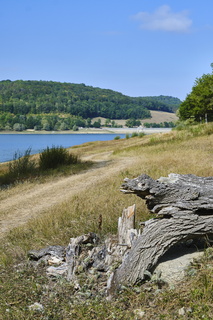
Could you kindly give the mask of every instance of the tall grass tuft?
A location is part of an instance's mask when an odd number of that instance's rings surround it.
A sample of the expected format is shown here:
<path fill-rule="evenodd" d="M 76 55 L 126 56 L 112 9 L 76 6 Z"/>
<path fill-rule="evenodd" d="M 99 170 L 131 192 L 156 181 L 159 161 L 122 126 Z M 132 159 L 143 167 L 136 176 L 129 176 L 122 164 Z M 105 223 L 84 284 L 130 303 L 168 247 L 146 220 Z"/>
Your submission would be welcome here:
<path fill-rule="evenodd" d="M 13 159 L 13 161 L 9 163 L 9 173 L 12 174 L 16 175 L 17 177 L 21 177 L 27 174 L 31 174 L 35 169 L 35 163 L 31 158 L 30 160 L 31 148 L 28 148 L 23 154 L 19 152 L 15 152 Z"/>
<path fill-rule="evenodd" d="M 138 133 L 137 132 L 133 132 L 131 136 L 133 138 L 134 137 L 138 137 Z"/>
<path fill-rule="evenodd" d="M 15 152 L 13 159 L 14 160 L 10 162 L 8 166 L 8 172 L 1 176 L 0 183 L 3 184 L 10 184 L 12 183 L 21 181 L 26 179 L 34 175 L 36 171 L 36 166 L 35 161 L 34 161 L 30 158 L 31 148 L 28 148 L 25 152 L 24 154 L 23 154 L 19 152 Z"/>
<path fill-rule="evenodd" d="M 120 138 L 120 136 L 116 136 L 115 135 L 114 140 L 119 140 Z"/>
<path fill-rule="evenodd" d="M 42 170 L 54 169 L 64 165 L 68 165 L 75 164 L 79 162 L 78 156 L 76 155 L 70 154 L 66 149 L 61 146 L 52 146 L 52 148 L 47 147 L 47 148 L 42 151 L 39 158 L 39 168 Z"/>

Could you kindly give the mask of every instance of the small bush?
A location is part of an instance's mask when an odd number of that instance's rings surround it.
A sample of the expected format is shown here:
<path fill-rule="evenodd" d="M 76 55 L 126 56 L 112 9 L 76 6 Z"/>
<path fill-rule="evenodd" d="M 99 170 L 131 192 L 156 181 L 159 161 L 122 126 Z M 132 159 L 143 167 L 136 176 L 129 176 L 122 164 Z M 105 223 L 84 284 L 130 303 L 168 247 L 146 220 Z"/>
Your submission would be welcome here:
<path fill-rule="evenodd" d="M 130 138 L 129 134 L 126 134 L 126 139 L 129 139 Z"/>
<path fill-rule="evenodd" d="M 78 157 L 74 155 L 69 153 L 66 149 L 61 146 L 52 146 L 52 148 L 47 147 L 47 148 L 42 151 L 39 158 L 39 168 L 42 170 L 54 169 L 60 166 L 67 165 L 75 164 L 79 162 Z"/>
<path fill-rule="evenodd" d="M 116 136 L 115 135 L 114 140 L 119 140 L 120 138 L 120 136 Z"/>
<path fill-rule="evenodd" d="M 178 122 L 175 128 L 175 130 L 180 131 L 185 130 L 187 126 L 186 126 L 184 122 Z"/>
<path fill-rule="evenodd" d="M 79 129 L 75 124 L 72 129 L 74 131 L 78 131 Z"/>
<path fill-rule="evenodd" d="M 36 174 L 36 166 L 35 162 L 31 159 L 30 158 L 31 149 L 30 148 L 26 150 L 24 154 L 23 154 L 19 152 L 15 152 L 13 159 L 13 161 L 9 162 L 8 169 L 1 175 L 0 176 L 0 185 L 2 186 L 6 186 L 12 184 L 16 182 L 22 181 Z"/>
<path fill-rule="evenodd" d="M 133 138 L 134 137 L 138 137 L 138 133 L 137 132 L 133 132 L 131 136 Z"/>
<path fill-rule="evenodd" d="M 139 132 L 138 136 L 141 138 L 145 136 L 145 133 L 143 132 Z"/>
<path fill-rule="evenodd" d="M 35 162 L 31 159 L 30 158 L 31 148 L 29 148 L 25 151 L 24 155 L 19 152 L 15 152 L 13 159 L 14 160 L 9 163 L 9 175 L 17 180 L 19 180 L 34 173 L 36 168 Z"/>

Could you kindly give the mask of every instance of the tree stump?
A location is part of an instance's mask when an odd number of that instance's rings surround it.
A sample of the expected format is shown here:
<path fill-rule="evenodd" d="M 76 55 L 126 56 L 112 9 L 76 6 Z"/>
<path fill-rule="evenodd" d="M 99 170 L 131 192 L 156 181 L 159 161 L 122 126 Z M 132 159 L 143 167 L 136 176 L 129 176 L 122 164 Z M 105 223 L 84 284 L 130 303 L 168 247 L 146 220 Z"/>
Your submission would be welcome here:
<path fill-rule="evenodd" d="M 160 257 L 162 257 L 166 251 L 174 245 L 185 240 L 203 236 L 210 237 L 213 235 L 213 177 L 198 177 L 194 175 L 187 175 L 171 174 L 166 178 L 162 178 L 155 180 L 144 174 L 132 180 L 126 178 L 121 190 L 124 194 L 133 193 L 145 200 L 148 208 L 151 212 L 157 214 L 156 218 L 146 221 L 142 234 L 137 237 L 133 243 L 128 255 L 125 256 L 121 265 L 115 272 L 112 281 L 114 288 L 120 285 L 133 285 L 144 280 L 145 276 L 146 270 L 151 270 L 157 263 Z"/>

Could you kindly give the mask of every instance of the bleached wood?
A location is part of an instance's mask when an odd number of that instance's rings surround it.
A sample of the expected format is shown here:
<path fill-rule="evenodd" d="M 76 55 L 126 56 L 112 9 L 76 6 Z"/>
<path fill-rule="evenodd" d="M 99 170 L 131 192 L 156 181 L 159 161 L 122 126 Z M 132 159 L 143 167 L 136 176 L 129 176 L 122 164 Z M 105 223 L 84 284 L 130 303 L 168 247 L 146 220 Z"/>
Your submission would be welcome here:
<path fill-rule="evenodd" d="M 155 180 L 146 175 L 142 175 L 135 179 L 129 180 L 127 178 L 122 186 L 123 193 L 133 193 L 145 200 L 150 211 L 158 214 L 159 218 L 151 219 L 146 222 L 142 233 L 134 242 L 132 247 L 129 252 L 125 257 L 121 265 L 115 272 L 112 281 L 114 287 L 122 284 L 131 285 L 143 280 L 145 277 L 145 270 L 151 270 L 156 265 L 160 257 L 170 248 L 175 244 L 184 240 L 191 239 L 196 237 L 207 236 L 211 237 L 213 234 L 213 177 L 204 178 L 191 175 L 170 174 L 168 178 L 162 178 Z"/>
<path fill-rule="evenodd" d="M 128 207 L 128 208 L 123 210 L 122 217 L 119 217 L 118 222 L 118 243 L 121 245 L 126 245 L 127 247 L 131 247 L 134 237 L 137 233 L 137 230 L 135 230 L 135 216 L 136 208 L 135 203 L 133 206 Z"/>
<path fill-rule="evenodd" d="M 134 284 L 144 279 L 146 270 L 151 270 L 157 263 L 160 257 L 162 257 L 165 252 L 175 244 L 181 241 L 207 235 L 213 234 L 213 216 L 200 216 L 192 214 L 186 218 L 184 215 L 167 219 L 152 219 L 146 224 L 142 234 L 137 238 L 128 254 L 124 260 L 120 268 L 115 272 L 116 283 L 129 285 Z"/>
<path fill-rule="evenodd" d="M 87 233 L 89 234 L 85 234 L 76 238 L 71 238 L 68 246 L 66 252 L 67 273 L 67 280 L 70 281 L 74 280 L 75 278 L 75 271 L 76 265 L 78 261 L 78 258 L 80 254 L 81 246 L 82 244 L 93 243 L 93 244 L 97 242 L 97 235 L 93 233 Z"/>

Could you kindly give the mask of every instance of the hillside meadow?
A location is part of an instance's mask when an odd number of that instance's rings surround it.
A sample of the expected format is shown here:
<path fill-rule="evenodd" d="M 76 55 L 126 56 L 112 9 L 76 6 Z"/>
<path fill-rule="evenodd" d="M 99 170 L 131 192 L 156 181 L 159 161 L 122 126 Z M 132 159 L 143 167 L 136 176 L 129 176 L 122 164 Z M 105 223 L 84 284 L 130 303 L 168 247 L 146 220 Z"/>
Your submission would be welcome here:
<path fill-rule="evenodd" d="M 144 119 L 140 119 L 141 123 L 155 123 L 159 124 L 165 122 L 174 122 L 174 123 L 178 121 L 178 118 L 176 114 L 174 113 L 162 111 L 150 110 L 150 113 L 151 117 L 149 118 Z M 116 124 L 123 126 L 125 126 L 126 122 L 126 120 L 124 119 L 114 119 L 111 121 L 115 121 Z M 101 117 L 97 117 L 92 119 L 92 122 L 98 121 L 99 118 L 101 120 L 101 124 L 104 125 L 106 118 Z"/>
<path fill-rule="evenodd" d="M 95 296 L 75 300 L 75 290 L 72 284 L 61 278 L 56 281 L 47 278 L 42 267 L 34 268 L 27 261 L 27 251 L 31 249 L 37 249 L 50 245 L 68 245 L 70 237 L 74 237 L 88 232 L 97 232 L 103 241 L 107 235 L 116 234 L 118 217 L 121 215 L 123 208 L 136 203 L 137 211 L 137 222 L 148 220 L 151 216 L 143 201 L 135 196 L 122 194 L 119 189 L 125 177 L 132 178 L 145 173 L 156 179 L 162 176 L 166 176 L 170 173 L 193 174 L 200 176 L 213 176 L 213 124 L 205 124 L 178 131 L 174 130 L 169 133 L 102 142 L 92 142 L 69 149 L 72 153 L 81 157 L 82 161 L 92 161 L 92 165 L 88 168 L 74 174 L 71 170 L 64 175 L 55 173 L 44 178 L 29 180 L 0 191 L 0 201 L 6 205 L 0 209 L 0 216 L 2 227 L 0 250 L 0 263 L 1 267 L 0 282 L 0 319 L 89 319 L 153 319 L 192 319 L 213 319 L 213 255 L 211 249 L 208 249 L 203 259 L 194 263 L 182 284 L 172 288 L 165 287 L 161 288 L 155 282 L 143 284 L 134 288 L 124 288 L 113 301 L 107 301 L 104 297 Z M 45 194 L 51 185 L 55 185 L 54 194 L 54 200 L 51 206 L 41 206 L 52 199 L 50 193 L 45 199 Z M 41 303 L 43 307 L 42 311 L 29 310 L 29 305 L 36 302 Z M 34 213 L 27 200 L 31 191 L 34 198 Z M 98 220 L 101 213 L 103 222 L 102 229 L 98 228 Z M 4 228 L 7 224 L 13 225 L 13 228 Z M 14 200 L 21 206 L 22 201 L 23 206 L 18 208 Z M 75 191 L 70 191 L 72 185 L 75 186 Z M 19 224 L 19 214 L 23 222 Z M 5 163 L 0 169 L 5 170 Z"/>

